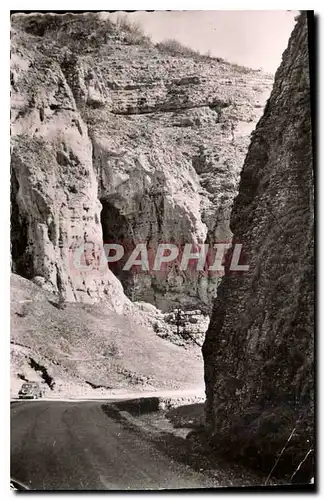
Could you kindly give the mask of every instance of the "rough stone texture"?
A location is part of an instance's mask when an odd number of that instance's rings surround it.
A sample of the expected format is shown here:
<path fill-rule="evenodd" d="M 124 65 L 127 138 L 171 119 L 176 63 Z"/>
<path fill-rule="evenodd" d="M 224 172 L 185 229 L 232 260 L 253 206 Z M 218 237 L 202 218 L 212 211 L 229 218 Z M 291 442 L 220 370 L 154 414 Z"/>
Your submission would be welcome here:
<path fill-rule="evenodd" d="M 184 311 L 176 308 L 173 312 L 167 313 L 155 314 L 154 319 L 152 319 L 151 323 L 155 331 L 159 337 L 164 338 L 177 345 L 190 348 L 194 344 L 201 347 L 203 343 L 210 319 L 209 315 L 203 313 L 199 310 L 188 310 Z"/>
<path fill-rule="evenodd" d="M 218 449 L 222 448 L 233 456 L 241 456 L 270 472 L 277 456 L 295 430 L 273 474 L 292 474 L 314 445 L 313 422 L 314 287 L 313 248 L 313 178 L 307 24 L 306 15 L 302 13 L 294 30 L 280 67 L 276 73 L 274 87 L 263 116 L 257 126 L 243 167 L 239 189 L 231 217 L 231 228 L 234 234 L 233 239 L 243 243 L 250 271 L 234 275 L 227 272 L 220 286 L 203 348 L 207 400 L 206 415 L 209 430 Z M 312 451 L 299 472 L 308 477 L 314 455 Z"/>
<path fill-rule="evenodd" d="M 13 267 L 15 271 L 61 293 L 69 300 L 92 300 L 105 296 L 122 304 L 122 291 L 111 272 L 101 266 L 96 272 L 69 271 L 71 252 L 85 242 L 94 246 L 95 255 L 102 254 L 102 241 L 122 242 L 131 248 L 139 241 L 154 249 L 159 242 L 173 242 L 180 246 L 186 243 L 212 243 L 216 240 L 230 240 L 229 215 L 239 176 L 252 131 L 261 114 L 272 85 L 272 76 L 227 63 L 219 59 L 197 56 L 172 56 L 125 26 L 117 26 L 97 14 L 59 16 L 47 15 L 13 15 L 12 22 L 11 65 L 12 151 L 12 200 L 13 212 L 12 241 Z M 220 278 L 208 276 L 205 272 L 193 275 L 179 271 L 179 262 L 174 262 L 167 275 L 123 273 L 119 265 L 112 269 L 123 284 L 125 292 L 132 300 L 149 301 L 166 311 L 175 304 L 194 307 L 210 303 Z"/>

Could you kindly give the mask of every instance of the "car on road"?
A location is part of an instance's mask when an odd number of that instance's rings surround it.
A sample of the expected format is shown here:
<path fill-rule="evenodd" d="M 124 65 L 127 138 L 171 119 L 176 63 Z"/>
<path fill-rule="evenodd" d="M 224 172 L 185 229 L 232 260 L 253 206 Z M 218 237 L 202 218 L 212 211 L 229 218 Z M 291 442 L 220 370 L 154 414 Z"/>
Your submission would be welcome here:
<path fill-rule="evenodd" d="M 39 383 L 37 382 L 26 382 L 24 383 L 23 383 L 21 388 L 18 393 L 19 400 L 20 399 L 37 399 L 42 397 L 42 391 Z"/>

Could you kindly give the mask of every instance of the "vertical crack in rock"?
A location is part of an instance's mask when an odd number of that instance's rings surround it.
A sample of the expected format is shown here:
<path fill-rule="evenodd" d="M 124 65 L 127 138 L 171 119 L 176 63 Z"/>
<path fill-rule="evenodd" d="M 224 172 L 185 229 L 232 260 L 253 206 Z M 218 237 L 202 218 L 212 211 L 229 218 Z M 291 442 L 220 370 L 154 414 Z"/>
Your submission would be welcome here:
<path fill-rule="evenodd" d="M 242 243 L 245 249 L 249 270 L 241 273 L 227 273 L 220 286 L 203 348 L 207 402 L 206 417 L 212 441 L 218 449 L 270 472 L 280 451 L 284 448 L 292 431 L 293 435 L 272 474 L 279 476 L 292 475 L 314 444 L 314 396 L 313 392 L 314 318 L 313 171 L 307 27 L 307 16 L 304 12 L 299 18 L 283 57 L 282 63 L 276 74 L 274 86 L 263 116 L 257 126 L 243 167 L 238 195 L 235 200 L 231 218 L 231 227 L 235 241 Z M 300 480 L 309 480 L 314 474 L 312 463 L 315 453 L 310 453 L 298 474 Z"/>
<path fill-rule="evenodd" d="M 102 205 L 101 218 L 101 222 L 103 234 L 103 239 L 104 245 L 120 245 L 124 252 L 122 257 L 118 261 L 114 261 L 109 264 L 109 268 L 121 282 L 123 286 L 124 292 L 129 298 L 134 299 L 133 293 L 134 285 L 134 277 L 133 272 L 122 270 L 135 246 L 129 221 L 127 219 L 113 204 L 105 200 L 100 200 Z M 115 255 L 115 250 L 111 250 L 112 255 Z"/>

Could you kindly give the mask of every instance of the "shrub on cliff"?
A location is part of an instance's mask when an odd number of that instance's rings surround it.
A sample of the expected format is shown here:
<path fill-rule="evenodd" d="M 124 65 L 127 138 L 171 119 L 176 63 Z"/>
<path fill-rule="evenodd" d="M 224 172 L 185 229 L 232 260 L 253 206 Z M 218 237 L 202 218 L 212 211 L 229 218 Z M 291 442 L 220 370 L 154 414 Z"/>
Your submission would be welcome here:
<path fill-rule="evenodd" d="M 209 49 L 205 54 L 201 54 L 199 51 L 184 45 L 180 42 L 174 39 L 167 39 L 156 44 L 156 47 L 163 53 L 169 54 L 174 56 L 183 57 L 189 57 L 198 58 L 205 61 L 215 61 L 219 63 L 223 63 L 229 65 L 229 62 L 222 58 L 213 56 Z M 245 71 L 248 68 L 244 68 Z"/>
<path fill-rule="evenodd" d="M 131 21 L 130 19 L 125 16 L 120 15 L 116 19 L 115 24 L 122 30 L 126 32 L 124 41 L 130 44 L 145 44 L 150 43 L 150 38 L 145 33 L 140 23 L 135 21 Z"/>
<path fill-rule="evenodd" d="M 197 51 L 180 43 L 180 42 L 174 39 L 167 39 L 155 45 L 160 51 L 168 53 L 175 56 L 190 56 L 188 57 L 196 56 L 200 56 L 200 55 L 199 51 Z"/>

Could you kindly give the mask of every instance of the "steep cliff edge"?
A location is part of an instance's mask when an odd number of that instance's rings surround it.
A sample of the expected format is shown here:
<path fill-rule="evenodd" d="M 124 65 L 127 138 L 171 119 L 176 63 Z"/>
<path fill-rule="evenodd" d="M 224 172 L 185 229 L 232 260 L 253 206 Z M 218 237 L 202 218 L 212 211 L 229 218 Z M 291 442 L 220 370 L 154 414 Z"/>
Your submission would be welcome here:
<path fill-rule="evenodd" d="M 13 15 L 12 20 L 11 60 L 12 158 L 12 259 L 14 271 L 61 294 L 69 301 L 91 301 L 106 297 L 121 311 L 126 300 L 120 282 L 130 299 L 150 302 L 165 310 L 178 303 L 185 307 L 211 303 L 219 280 L 203 272 L 192 275 L 179 269 L 179 261 L 173 262 L 166 275 L 146 272 L 135 275 L 116 265 L 113 270 L 119 281 L 105 265 L 94 270 L 96 259 L 103 255 L 103 243 L 114 241 L 130 249 L 140 242 L 153 249 L 162 241 L 180 246 L 186 243 L 212 243 L 231 239 L 229 216 L 250 135 L 260 115 L 272 85 L 271 75 L 230 64 L 215 58 L 175 55 L 158 47 L 126 26 L 117 26 L 98 14 L 48 15 Z M 83 244 L 89 249 L 83 270 L 74 265 Z"/>
<path fill-rule="evenodd" d="M 235 239 L 244 245 L 249 271 L 238 274 L 227 274 L 219 288 L 203 349 L 207 400 L 206 412 L 207 424 L 218 450 L 222 448 L 232 456 L 243 457 L 246 463 L 250 461 L 269 472 L 281 456 L 272 473 L 292 477 L 298 466 L 304 460 L 300 471 L 306 478 L 313 474 L 311 464 L 314 457 L 314 433 L 313 429 L 314 407 L 313 383 L 314 327 L 313 208 L 313 175 L 307 21 L 306 14 L 301 14 L 275 77 L 274 87 L 263 116 L 257 126 L 242 171 L 238 196 L 235 200 L 231 217 L 231 227 Z"/>

